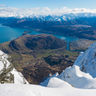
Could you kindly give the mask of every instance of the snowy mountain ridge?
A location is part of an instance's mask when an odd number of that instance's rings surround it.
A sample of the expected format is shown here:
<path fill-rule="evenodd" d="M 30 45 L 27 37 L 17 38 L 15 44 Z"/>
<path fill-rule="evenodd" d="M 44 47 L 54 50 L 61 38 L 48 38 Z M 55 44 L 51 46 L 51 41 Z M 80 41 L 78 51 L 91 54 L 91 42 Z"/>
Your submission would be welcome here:
<path fill-rule="evenodd" d="M 62 80 L 66 81 L 67 82 L 73 86 L 73 87 L 78 88 L 91 89 L 96 89 L 96 79 L 91 76 L 90 74 L 82 72 L 83 71 L 80 71 L 79 67 L 75 65 L 71 66 L 73 67 L 69 67 L 64 70 L 65 71 L 61 73 L 58 77 L 59 78 Z"/>
<path fill-rule="evenodd" d="M 27 80 L 24 78 L 22 74 L 15 69 L 11 63 L 7 60 L 8 56 L 8 55 L 1 51 L 0 52 L 0 83 L 8 83 L 21 84 L 28 84 Z"/>
<path fill-rule="evenodd" d="M 79 66 L 82 71 L 88 73 L 95 78 L 96 78 L 96 43 L 93 44 L 88 48 L 89 49 L 84 52 L 85 53 L 82 52 L 75 62 L 74 65 L 75 65 Z"/>
<path fill-rule="evenodd" d="M 93 78 L 90 74 L 82 72 L 79 67 L 79 66 L 74 65 L 71 67 L 69 67 L 64 70 L 60 75 L 54 75 L 51 77 L 50 77 L 40 84 L 43 86 L 52 87 L 56 86 L 54 87 L 58 86 L 59 87 L 61 85 L 62 85 L 61 88 L 63 85 L 64 84 L 59 84 L 54 81 L 56 80 L 57 82 L 57 79 L 62 83 L 61 81 L 67 82 L 68 84 L 76 88 L 87 89 L 96 89 L 96 78 Z"/>
<path fill-rule="evenodd" d="M 58 21 L 65 20 L 66 22 L 67 18 L 69 20 L 74 18 L 83 17 L 91 17 L 96 16 L 96 9 L 92 9 L 78 8 L 71 9 L 66 7 L 61 8 L 51 9 L 47 7 L 41 8 L 34 8 L 26 9 L 20 8 L 22 9 L 17 8 L 7 7 L 0 7 L 0 17 L 11 17 L 24 18 L 26 17 L 31 18 L 35 18 L 33 17 L 38 18 L 44 19 L 45 17 L 50 18 L 51 16 L 51 20 L 56 20 Z"/>

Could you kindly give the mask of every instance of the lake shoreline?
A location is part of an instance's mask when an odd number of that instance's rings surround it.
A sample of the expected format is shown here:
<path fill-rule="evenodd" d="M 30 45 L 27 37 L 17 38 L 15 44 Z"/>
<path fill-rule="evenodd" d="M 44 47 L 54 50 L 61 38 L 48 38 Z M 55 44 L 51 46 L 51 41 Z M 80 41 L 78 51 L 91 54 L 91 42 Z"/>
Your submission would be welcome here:
<path fill-rule="evenodd" d="M 0 30 L 1 34 L 0 39 L 0 43 L 2 43 L 10 41 L 15 39 L 23 35 L 28 35 L 26 34 L 35 35 L 43 34 L 47 34 L 49 33 L 40 32 L 40 30 L 38 31 L 39 30 L 35 31 L 31 29 L 17 28 L 15 28 L 7 26 L 0 24 Z M 66 41 L 67 43 L 67 50 L 70 50 L 69 46 L 70 42 L 77 40 L 79 39 L 76 37 L 67 36 L 63 36 L 52 34 L 50 34 L 48 35 L 52 35 L 58 38 Z"/>

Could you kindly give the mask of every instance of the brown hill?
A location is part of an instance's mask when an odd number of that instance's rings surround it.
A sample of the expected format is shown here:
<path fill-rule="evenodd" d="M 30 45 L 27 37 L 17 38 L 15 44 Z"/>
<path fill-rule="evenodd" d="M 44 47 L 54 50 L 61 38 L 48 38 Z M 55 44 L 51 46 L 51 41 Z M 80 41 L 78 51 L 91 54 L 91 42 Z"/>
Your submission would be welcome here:
<path fill-rule="evenodd" d="M 33 50 L 49 49 L 56 49 L 64 47 L 65 49 L 66 45 L 66 44 L 64 40 L 61 40 L 51 35 L 42 34 L 40 35 L 25 35 L 18 38 L 7 43 L 4 43 L 0 45 L 0 50 L 1 48 L 4 52 L 9 53 L 14 51 L 15 52 L 23 53 L 32 51 Z"/>

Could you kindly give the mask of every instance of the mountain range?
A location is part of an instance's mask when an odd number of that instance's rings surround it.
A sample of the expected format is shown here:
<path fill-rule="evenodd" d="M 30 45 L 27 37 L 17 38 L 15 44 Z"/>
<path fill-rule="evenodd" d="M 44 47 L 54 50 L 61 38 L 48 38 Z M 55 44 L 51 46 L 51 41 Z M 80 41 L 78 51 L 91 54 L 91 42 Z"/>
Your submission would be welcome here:
<path fill-rule="evenodd" d="M 25 28 L 30 34 L 30 30 L 33 31 L 31 30 L 38 32 L 44 33 L 47 34 L 51 34 L 65 36 L 70 36 L 78 38 L 85 39 L 96 40 L 96 17 L 95 13 L 65 13 L 67 14 L 58 15 L 60 16 L 56 15 L 47 15 L 31 16 L 30 18 L 30 15 L 22 17 L 23 18 L 16 16 L 8 16 L 10 17 L 6 16 L 0 17 L 0 24 L 4 25 L 5 26 L 13 27 L 18 28 Z"/>

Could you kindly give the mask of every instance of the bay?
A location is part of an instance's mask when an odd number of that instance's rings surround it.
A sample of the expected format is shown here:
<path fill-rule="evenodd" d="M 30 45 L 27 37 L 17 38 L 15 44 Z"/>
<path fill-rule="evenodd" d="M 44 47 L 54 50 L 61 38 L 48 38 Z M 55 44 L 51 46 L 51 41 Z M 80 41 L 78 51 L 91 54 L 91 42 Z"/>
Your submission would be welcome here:
<path fill-rule="evenodd" d="M 0 43 L 4 43 L 5 42 L 10 41 L 19 37 L 22 36 L 25 31 L 30 31 L 28 34 L 34 35 L 43 34 L 42 32 L 39 32 L 28 29 L 20 28 L 14 28 L 2 25 L 0 25 Z M 69 50 L 70 42 L 71 42 L 78 39 L 77 37 L 73 37 L 67 36 L 68 37 L 57 35 L 51 34 L 54 36 L 58 38 L 66 41 L 67 43 L 67 50 Z"/>

